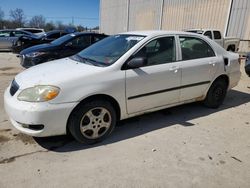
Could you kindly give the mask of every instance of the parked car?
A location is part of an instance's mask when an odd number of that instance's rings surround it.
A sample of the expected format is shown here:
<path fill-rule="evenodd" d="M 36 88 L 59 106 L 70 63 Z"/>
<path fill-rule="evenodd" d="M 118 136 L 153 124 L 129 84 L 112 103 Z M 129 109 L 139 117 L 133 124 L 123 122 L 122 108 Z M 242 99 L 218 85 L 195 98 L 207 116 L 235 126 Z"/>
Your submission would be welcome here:
<path fill-rule="evenodd" d="M 60 38 L 55 40 L 50 43 L 38 45 L 28 48 L 20 52 L 19 58 L 20 56 L 21 65 L 26 68 L 49 61 L 66 57 L 71 56 L 79 52 L 97 41 L 102 39 L 106 37 L 107 36 L 103 34 L 79 32 L 80 33 L 74 33 L 66 35 Z"/>
<path fill-rule="evenodd" d="M 206 37 L 192 33 L 163 31 L 140 31 L 124 33 L 108 37 L 92 45 L 74 56 L 42 64 L 31 68 L 18 74 L 6 90 L 4 96 L 5 109 L 13 125 L 20 131 L 26 134 L 37 137 L 60 135 L 70 133 L 80 142 L 91 144 L 101 141 L 111 133 L 115 126 L 117 121 L 149 112 L 196 101 L 203 101 L 206 106 L 216 108 L 222 104 L 228 90 L 237 85 L 241 77 L 239 59 L 239 55 L 225 50 L 213 41 Z"/>
<path fill-rule="evenodd" d="M 246 57 L 245 67 L 245 71 L 248 76 L 250 77 L 250 52 L 249 52 Z"/>
<path fill-rule="evenodd" d="M 0 50 L 11 50 L 12 48 L 13 43 L 21 36 L 33 36 L 35 35 L 31 33 L 26 31 L 16 30 L 7 29 L 5 30 L 0 30 Z"/>
<path fill-rule="evenodd" d="M 45 33 L 44 29 L 38 28 L 16 28 L 16 30 L 28 31 L 29 32 L 39 36 L 45 34 Z"/>
<path fill-rule="evenodd" d="M 21 36 L 13 43 L 12 50 L 13 53 L 20 53 L 22 50 L 35 45 L 47 43 L 51 42 L 61 37 L 70 33 L 70 32 L 63 30 L 52 30 L 54 31 L 50 31 L 42 35 L 38 36 L 34 35 L 30 36 L 24 35 L 26 36 Z"/>
<path fill-rule="evenodd" d="M 236 52 L 240 49 L 239 48 L 240 39 L 238 38 L 227 37 L 223 38 L 220 31 L 219 30 L 209 29 L 189 29 L 184 31 L 191 32 L 199 34 L 206 36 L 211 39 L 218 43 L 220 45 L 225 49 L 228 51 Z"/>

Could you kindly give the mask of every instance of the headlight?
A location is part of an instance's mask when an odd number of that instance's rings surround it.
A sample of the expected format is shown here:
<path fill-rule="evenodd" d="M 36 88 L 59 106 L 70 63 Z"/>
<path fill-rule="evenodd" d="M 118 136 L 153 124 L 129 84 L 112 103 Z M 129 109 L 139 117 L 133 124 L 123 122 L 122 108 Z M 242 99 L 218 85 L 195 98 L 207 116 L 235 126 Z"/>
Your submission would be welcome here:
<path fill-rule="evenodd" d="M 48 101 L 53 99 L 58 95 L 60 90 L 58 87 L 54 86 L 43 85 L 39 85 L 37 86 L 25 89 L 19 94 L 17 98 L 21 101 L 34 102 L 41 102 Z"/>
<path fill-rule="evenodd" d="M 45 52 L 34 52 L 26 54 L 27 57 L 35 57 L 45 54 Z"/>

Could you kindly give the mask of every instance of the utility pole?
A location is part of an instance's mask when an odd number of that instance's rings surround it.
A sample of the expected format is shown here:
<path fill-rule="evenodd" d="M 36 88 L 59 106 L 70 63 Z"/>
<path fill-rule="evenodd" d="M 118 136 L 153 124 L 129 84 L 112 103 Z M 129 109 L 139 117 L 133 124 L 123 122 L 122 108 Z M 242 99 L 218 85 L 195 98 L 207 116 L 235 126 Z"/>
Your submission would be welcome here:
<path fill-rule="evenodd" d="M 232 9 L 234 1 L 235 0 L 231 0 L 228 11 L 228 14 L 225 27 L 224 32 L 224 37 L 228 36 L 228 33 L 230 21 L 231 17 Z"/>
<path fill-rule="evenodd" d="M 74 25 L 74 16 L 72 16 L 72 25 Z"/>
<path fill-rule="evenodd" d="M 159 28 L 157 29 L 161 30 L 162 28 L 163 12 L 164 8 L 164 0 L 162 0 L 161 5 L 161 11 L 159 23 Z"/>
<path fill-rule="evenodd" d="M 127 26 L 126 31 L 129 31 L 129 21 L 130 7 L 130 0 L 127 0 L 127 24 L 126 22 Z"/>

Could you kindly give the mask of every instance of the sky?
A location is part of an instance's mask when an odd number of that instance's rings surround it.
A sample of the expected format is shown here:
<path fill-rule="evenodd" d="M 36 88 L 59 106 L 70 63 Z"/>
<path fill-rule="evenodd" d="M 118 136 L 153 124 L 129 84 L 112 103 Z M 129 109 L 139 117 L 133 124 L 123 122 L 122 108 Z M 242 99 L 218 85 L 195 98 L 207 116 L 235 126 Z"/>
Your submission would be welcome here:
<path fill-rule="evenodd" d="M 91 27 L 99 26 L 99 0 L 0 0 L 0 6 L 1 10 L 3 10 L 5 14 L 4 18 L 9 20 L 9 11 L 18 8 L 24 9 L 23 10 L 27 20 L 31 19 L 32 16 L 39 15 L 43 15 L 46 19 L 47 22 L 52 21 L 57 22 L 55 21 L 60 21 L 65 24 L 74 23 L 74 25 L 80 25 L 84 26 Z"/>

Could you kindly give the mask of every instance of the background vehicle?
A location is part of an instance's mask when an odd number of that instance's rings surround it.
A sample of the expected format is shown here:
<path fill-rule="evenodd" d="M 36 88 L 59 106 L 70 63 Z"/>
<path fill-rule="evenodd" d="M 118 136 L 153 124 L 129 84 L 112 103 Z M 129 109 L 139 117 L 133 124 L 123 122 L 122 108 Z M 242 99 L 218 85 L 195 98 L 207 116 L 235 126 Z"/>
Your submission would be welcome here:
<path fill-rule="evenodd" d="M 22 51 L 21 52 L 19 56 L 21 61 L 21 65 L 26 68 L 48 61 L 70 56 L 75 54 L 99 40 L 100 40 L 106 37 L 107 36 L 103 34 L 89 33 L 73 33 L 66 35 L 57 39 L 50 43 L 32 46 Z"/>
<path fill-rule="evenodd" d="M 12 48 L 13 43 L 21 36 L 28 36 L 35 37 L 35 35 L 29 32 L 25 31 L 17 30 L 13 30 L 10 29 L 6 30 L 0 30 L 0 50 L 11 50 Z"/>
<path fill-rule="evenodd" d="M 13 125 L 21 132 L 38 137 L 66 134 L 67 130 L 80 142 L 95 143 L 104 139 L 112 132 L 118 120 L 124 119 L 149 112 L 196 101 L 203 101 L 206 106 L 217 109 L 223 102 L 228 90 L 237 85 L 241 76 L 240 71 L 239 54 L 228 52 L 216 43 L 208 38 L 197 34 L 183 32 L 151 31 L 137 31 L 124 33 L 108 37 L 92 45 L 74 56 L 50 62 L 33 67 L 17 75 L 5 92 L 4 98 L 6 111 L 10 118 Z"/>
<path fill-rule="evenodd" d="M 45 33 L 44 29 L 38 28 L 16 28 L 16 30 L 20 30 L 30 32 L 34 34 L 39 36 L 40 35 L 44 34 Z"/>
<path fill-rule="evenodd" d="M 250 77 L 250 52 L 249 52 L 246 57 L 245 67 L 245 71 L 248 76 Z"/>
<path fill-rule="evenodd" d="M 227 37 L 223 38 L 220 31 L 219 30 L 207 29 L 189 29 L 184 31 L 189 32 L 191 32 L 203 35 L 208 37 L 216 42 L 220 45 L 225 49 L 228 51 L 237 52 L 239 48 L 240 39 L 236 38 Z"/>
<path fill-rule="evenodd" d="M 52 41 L 57 39 L 67 34 L 72 33 L 64 30 L 52 30 L 54 31 L 50 31 L 42 35 L 38 36 L 34 35 L 30 36 L 24 35 L 26 36 L 21 36 L 13 43 L 12 50 L 13 53 L 19 53 L 24 49 L 35 45 L 47 43 L 52 42 Z"/>

